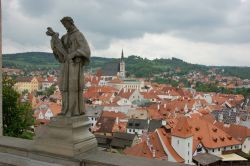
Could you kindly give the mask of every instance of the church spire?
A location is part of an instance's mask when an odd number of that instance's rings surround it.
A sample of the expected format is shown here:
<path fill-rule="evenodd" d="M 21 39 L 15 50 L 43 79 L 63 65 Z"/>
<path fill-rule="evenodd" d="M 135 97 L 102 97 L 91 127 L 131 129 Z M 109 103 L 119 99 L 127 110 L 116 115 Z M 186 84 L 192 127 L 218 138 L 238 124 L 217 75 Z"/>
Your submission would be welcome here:
<path fill-rule="evenodd" d="M 125 79 L 125 68 L 124 53 L 122 48 L 120 63 L 119 64 L 119 75 L 121 79 Z"/>
<path fill-rule="evenodd" d="M 124 55 L 123 50 L 122 48 L 121 58 L 121 62 L 124 62 Z"/>

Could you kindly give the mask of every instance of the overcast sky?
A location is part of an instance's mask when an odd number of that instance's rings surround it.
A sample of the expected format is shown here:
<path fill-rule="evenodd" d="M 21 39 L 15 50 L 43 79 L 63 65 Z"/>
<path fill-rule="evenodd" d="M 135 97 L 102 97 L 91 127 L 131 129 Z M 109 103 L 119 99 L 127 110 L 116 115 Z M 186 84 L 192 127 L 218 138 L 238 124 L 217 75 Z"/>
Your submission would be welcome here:
<path fill-rule="evenodd" d="M 175 57 L 191 63 L 212 65 L 250 66 L 250 0 L 63 0 L 2 0 L 3 18 L 3 53 L 12 53 L 32 51 L 40 51 L 51 52 L 50 48 L 49 37 L 45 35 L 46 29 L 49 25 L 61 35 L 66 32 L 59 20 L 64 16 L 71 16 L 74 20 L 77 27 L 83 32 L 91 47 L 92 56 L 111 57 L 120 57 L 122 47 L 126 56 L 132 55 L 137 55 L 151 59 L 158 58 L 168 58 Z"/>

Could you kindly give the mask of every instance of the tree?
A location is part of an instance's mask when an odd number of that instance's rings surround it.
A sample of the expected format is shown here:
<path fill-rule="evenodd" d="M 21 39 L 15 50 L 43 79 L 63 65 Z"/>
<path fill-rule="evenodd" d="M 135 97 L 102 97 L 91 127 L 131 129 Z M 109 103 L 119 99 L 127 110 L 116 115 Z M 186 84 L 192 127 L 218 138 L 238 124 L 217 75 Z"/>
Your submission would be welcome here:
<path fill-rule="evenodd" d="M 5 76 L 3 76 L 3 134 L 7 136 L 9 136 L 25 138 L 31 139 L 33 135 L 33 134 L 29 128 L 33 125 L 32 110 L 30 103 L 26 102 L 21 102 L 19 92 L 15 91 L 13 87 L 15 82 L 11 79 Z"/>
<path fill-rule="evenodd" d="M 54 94 L 55 89 L 56 91 L 56 87 L 57 86 L 54 85 L 50 86 L 50 87 L 45 89 L 45 95 L 48 97 L 53 94 Z"/>

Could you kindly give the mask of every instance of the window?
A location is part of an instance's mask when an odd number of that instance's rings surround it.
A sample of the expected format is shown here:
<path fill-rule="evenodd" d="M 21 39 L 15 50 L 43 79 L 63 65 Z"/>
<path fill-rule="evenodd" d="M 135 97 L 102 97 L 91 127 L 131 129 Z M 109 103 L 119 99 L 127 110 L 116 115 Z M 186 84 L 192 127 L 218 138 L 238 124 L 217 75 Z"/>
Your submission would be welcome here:
<path fill-rule="evenodd" d="M 190 145 L 190 143 L 188 143 L 188 148 Z"/>
<path fill-rule="evenodd" d="M 197 151 L 198 153 L 202 151 L 202 148 L 200 147 L 196 149 L 198 150 Z"/>
<path fill-rule="evenodd" d="M 214 149 L 212 149 L 212 152 L 214 152 Z"/>
<path fill-rule="evenodd" d="M 131 129 L 129 129 L 129 132 L 131 132 Z"/>
<path fill-rule="evenodd" d="M 233 146 L 231 146 L 231 149 L 233 149 Z"/>
<path fill-rule="evenodd" d="M 218 151 L 220 151 L 220 148 L 218 148 Z"/>
<path fill-rule="evenodd" d="M 179 144 L 179 140 L 177 140 L 177 144 Z"/>

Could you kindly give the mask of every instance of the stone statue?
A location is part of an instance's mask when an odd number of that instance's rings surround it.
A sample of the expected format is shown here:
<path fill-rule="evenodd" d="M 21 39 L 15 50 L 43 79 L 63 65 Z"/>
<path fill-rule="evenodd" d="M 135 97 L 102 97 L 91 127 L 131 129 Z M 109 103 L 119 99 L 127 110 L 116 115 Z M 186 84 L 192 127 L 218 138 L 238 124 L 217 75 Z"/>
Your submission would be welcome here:
<path fill-rule="evenodd" d="M 51 46 L 54 55 L 61 65 L 60 66 L 60 74 L 58 82 L 62 97 L 62 108 L 60 116 L 52 117 L 49 124 L 40 126 L 35 131 L 36 135 L 33 148 L 34 151 L 62 156 L 66 156 L 75 161 L 77 156 L 97 149 L 97 142 L 94 135 L 89 130 L 91 124 L 87 116 L 81 114 L 84 114 L 83 91 L 84 76 L 83 75 L 83 66 L 90 61 L 90 49 L 86 40 L 82 33 L 77 29 L 72 18 L 70 17 L 64 17 L 61 21 L 68 32 L 59 39 L 59 34 L 53 31 L 52 28 L 48 27 L 46 34 L 51 37 Z"/>
<path fill-rule="evenodd" d="M 88 44 L 84 36 L 77 28 L 74 23 L 73 19 L 70 17 L 65 17 L 61 19 L 61 22 L 68 32 L 59 39 L 59 34 L 53 31 L 52 28 L 48 27 L 46 34 L 51 37 L 51 46 L 54 55 L 57 60 L 61 63 L 60 68 L 60 75 L 58 81 L 62 97 L 62 109 L 60 115 L 67 116 L 67 117 L 76 116 L 84 114 L 83 90 L 84 82 L 84 75 L 83 66 L 89 62 L 90 56 L 90 49 Z"/>

